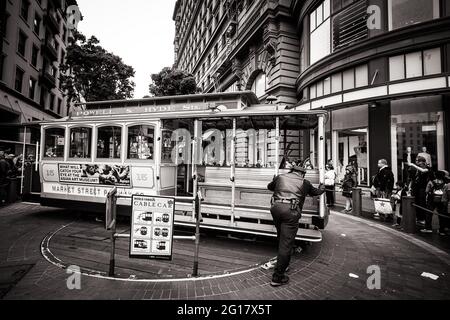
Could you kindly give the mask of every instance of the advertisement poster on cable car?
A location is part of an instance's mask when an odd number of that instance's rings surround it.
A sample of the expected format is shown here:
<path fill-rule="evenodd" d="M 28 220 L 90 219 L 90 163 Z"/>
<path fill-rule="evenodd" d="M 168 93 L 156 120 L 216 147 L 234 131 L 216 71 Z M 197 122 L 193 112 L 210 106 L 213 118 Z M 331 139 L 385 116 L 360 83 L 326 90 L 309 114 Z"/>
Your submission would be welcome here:
<path fill-rule="evenodd" d="M 93 164 L 64 164 L 60 163 L 58 167 L 59 175 L 59 182 L 72 183 L 95 184 L 105 185 L 122 186 L 131 186 L 130 170 L 130 166 L 126 165 L 111 165 L 105 164 L 101 165 Z"/>
<path fill-rule="evenodd" d="M 172 260 L 173 227 L 174 223 L 175 199 L 168 197 L 152 196 L 132 195 L 132 217 L 131 226 L 130 249 L 130 258 L 163 259 Z"/>

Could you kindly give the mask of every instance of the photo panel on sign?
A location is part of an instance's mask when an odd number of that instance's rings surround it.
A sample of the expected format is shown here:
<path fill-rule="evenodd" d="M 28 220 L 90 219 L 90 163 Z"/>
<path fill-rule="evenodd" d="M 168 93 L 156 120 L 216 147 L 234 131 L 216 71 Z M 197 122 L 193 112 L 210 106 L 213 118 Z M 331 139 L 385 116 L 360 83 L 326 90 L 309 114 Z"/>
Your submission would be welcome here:
<path fill-rule="evenodd" d="M 143 224 L 148 225 L 152 224 L 153 213 L 148 211 L 135 211 L 134 218 L 134 223 L 137 224 Z"/>
<path fill-rule="evenodd" d="M 159 240 L 154 240 L 156 241 L 152 241 L 152 252 L 155 254 L 163 255 L 164 254 L 169 255 L 170 253 L 170 243 L 169 241 Z"/>
<path fill-rule="evenodd" d="M 153 213 L 154 219 L 153 224 L 156 225 L 161 225 L 170 226 L 172 221 L 171 220 L 171 214 L 167 213 L 155 212 Z"/>
<path fill-rule="evenodd" d="M 145 239 L 133 239 L 133 243 L 132 250 L 133 254 L 150 254 L 150 253 L 152 249 L 151 244 L 152 246 L 151 240 Z"/>
<path fill-rule="evenodd" d="M 170 227 L 156 226 L 153 228 L 152 239 L 159 240 L 170 240 L 172 235 L 171 234 L 171 229 Z"/>
<path fill-rule="evenodd" d="M 133 236 L 137 238 L 142 238 L 142 237 L 150 239 L 152 234 L 152 230 L 151 226 L 145 225 L 135 224 L 133 227 Z"/>

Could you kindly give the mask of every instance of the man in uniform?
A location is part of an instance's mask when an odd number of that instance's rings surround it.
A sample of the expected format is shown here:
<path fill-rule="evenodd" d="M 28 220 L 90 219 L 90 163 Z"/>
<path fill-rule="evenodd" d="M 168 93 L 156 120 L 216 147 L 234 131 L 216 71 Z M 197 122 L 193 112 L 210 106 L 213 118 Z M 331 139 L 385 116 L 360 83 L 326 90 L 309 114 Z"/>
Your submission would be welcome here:
<path fill-rule="evenodd" d="M 291 169 L 289 173 L 276 176 L 267 186 L 269 190 L 273 191 L 271 213 L 277 230 L 278 248 L 277 263 L 272 277 L 271 286 L 279 286 L 285 284 L 289 281 L 289 277 L 285 273 L 290 261 L 291 255 L 299 225 L 299 220 L 301 217 L 301 213 L 306 196 L 315 196 L 320 195 L 325 192 L 325 186 L 320 183 L 319 188 L 313 187 L 311 183 L 304 178 L 306 171 L 303 167 L 295 165 Z"/>

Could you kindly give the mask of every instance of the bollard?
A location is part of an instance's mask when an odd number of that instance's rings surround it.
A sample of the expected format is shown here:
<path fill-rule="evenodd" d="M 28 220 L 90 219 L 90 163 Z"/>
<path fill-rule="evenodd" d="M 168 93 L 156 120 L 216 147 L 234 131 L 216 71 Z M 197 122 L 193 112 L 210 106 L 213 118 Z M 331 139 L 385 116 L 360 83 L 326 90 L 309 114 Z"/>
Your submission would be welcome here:
<path fill-rule="evenodd" d="M 354 214 L 360 216 L 362 215 L 362 189 L 360 188 L 353 188 L 352 191 L 353 213 Z"/>
<path fill-rule="evenodd" d="M 401 198 L 402 211 L 401 226 L 404 231 L 408 233 L 415 233 L 416 231 L 416 209 L 413 205 L 415 198 L 416 197 L 410 196 L 406 196 Z"/>

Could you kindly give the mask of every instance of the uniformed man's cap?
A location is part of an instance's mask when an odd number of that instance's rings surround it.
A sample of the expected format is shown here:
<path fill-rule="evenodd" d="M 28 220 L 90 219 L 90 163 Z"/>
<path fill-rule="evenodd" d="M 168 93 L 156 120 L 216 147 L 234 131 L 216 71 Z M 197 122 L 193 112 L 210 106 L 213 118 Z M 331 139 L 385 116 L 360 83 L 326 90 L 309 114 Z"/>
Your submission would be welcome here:
<path fill-rule="evenodd" d="M 296 165 L 295 165 L 290 169 L 293 171 L 301 172 L 306 173 L 306 169 L 300 166 Z"/>

